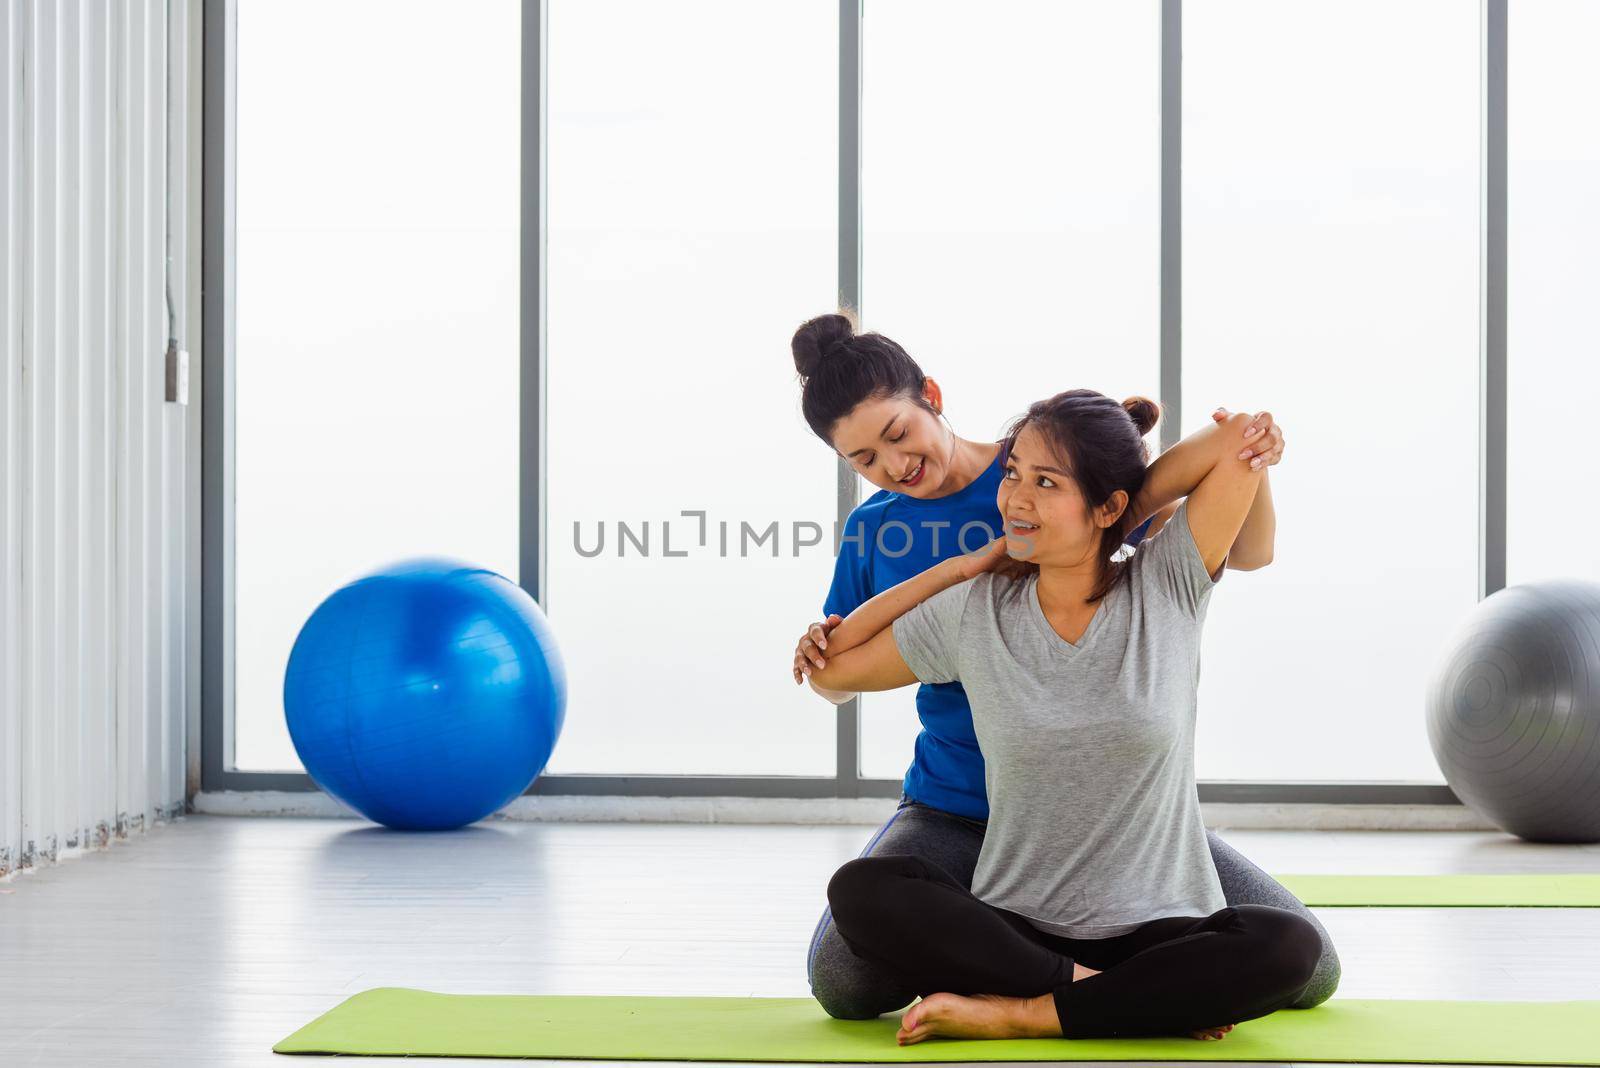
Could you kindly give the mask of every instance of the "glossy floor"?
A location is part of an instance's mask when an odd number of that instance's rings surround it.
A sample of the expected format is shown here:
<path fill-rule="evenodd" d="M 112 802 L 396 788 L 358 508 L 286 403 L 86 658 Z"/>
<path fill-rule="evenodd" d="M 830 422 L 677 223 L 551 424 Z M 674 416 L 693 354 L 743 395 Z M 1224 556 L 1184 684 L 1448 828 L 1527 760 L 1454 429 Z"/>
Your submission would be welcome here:
<path fill-rule="evenodd" d="M 830 873 L 864 846 L 871 827 L 489 823 L 446 835 L 402 835 L 350 821 L 193 816 L 124 844 L 0 885 L 0 1061 L 8 1065 L 296 1065 L 269 1052 L 271 1044 L 349 995 L 374 986 L 403 985 L 452 992 L 808 996 L 803 960 Z M 1600 1000 L 1600 909 L 1326 909 L 1318 911 L 1344 961 L 1339 997 Z M 1263 867 L 1278 873 L 1600 871 L 1600 846 L 1535 846 L 1494 832 L 1223 832 L 1224 837 Z"/>

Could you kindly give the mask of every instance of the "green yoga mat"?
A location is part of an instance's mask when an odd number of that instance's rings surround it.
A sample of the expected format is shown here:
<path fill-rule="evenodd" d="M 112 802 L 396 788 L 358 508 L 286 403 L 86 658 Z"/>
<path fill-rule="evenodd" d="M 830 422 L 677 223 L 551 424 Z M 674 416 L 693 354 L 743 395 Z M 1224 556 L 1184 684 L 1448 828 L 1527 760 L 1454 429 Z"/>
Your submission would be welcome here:
<path fill-rule="evenodd" d="M 1286 1010 L 1240 1024 L 1220 1042 L 1187 1038 L 980 1040 L 931 1039 L 905 1048 L 896 1044 L 897 1015 L 865 1021 L 835 1021 L 809 998 L 709 998 L 479 995 L 451 995 L 384 987 L 357 994 L 273 1047 L 280 1053 L 584 1059 L 779 1062 L 902 1062 L 1091 1060 L 1445 1063 L 1600 1066 L 1600 1002 L 1471 1002 L 1332 999 L 1311 1010 Z"/>
<path fill-rule="evenodd" d="M 1600 907 L 1600 874 L 1455 874 L 1451 875 L 1279 875 L 1274 877 L 1308 906 L 1339 907 L 1376 906 L 1463 907 Z"/>

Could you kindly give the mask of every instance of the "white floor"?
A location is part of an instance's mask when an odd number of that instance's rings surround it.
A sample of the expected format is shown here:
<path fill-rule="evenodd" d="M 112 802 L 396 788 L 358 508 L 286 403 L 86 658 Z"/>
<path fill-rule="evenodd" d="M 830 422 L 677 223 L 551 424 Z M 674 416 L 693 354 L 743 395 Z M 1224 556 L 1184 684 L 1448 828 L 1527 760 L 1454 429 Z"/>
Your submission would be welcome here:
<path fill-rule="evenodd" d="M 0 885 L 0 1062 L 9 1065 L 297 1065 L 270 1052 L 271 1044 L 354 992 L 377 986 L 409 986 L 452 992 L 809 996 L 803 962 L 830 873 L 864 846 L 871 827 L 488 823 L 451 834 L 408 836 L 349 821 L 192 816 L 123 845 Z M 1340 951 L 1344 972 L 1338 997 L 1600 1000 L 1600 909 L 1319 909 Z M 1600 846 L 1535 846 L 1495 832 L 1229 832 L 1223 836 L 1270 872 L 1381 872 L 1600 871 Z"/>

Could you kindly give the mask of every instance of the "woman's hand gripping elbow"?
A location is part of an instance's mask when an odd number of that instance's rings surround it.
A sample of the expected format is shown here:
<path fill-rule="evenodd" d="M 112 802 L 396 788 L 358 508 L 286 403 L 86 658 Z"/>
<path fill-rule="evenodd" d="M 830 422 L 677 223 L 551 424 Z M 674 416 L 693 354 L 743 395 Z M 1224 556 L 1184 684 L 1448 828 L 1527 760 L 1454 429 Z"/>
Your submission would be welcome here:
<path fill-rule="evenodd" d="M 824 653 L 827 647 L 827 637 L 844 619 L 837 614 L 831 614 L 824 620 L 810 625 L 797 644 L 793 665 L 793 676 L 796 684 L 807 682 L 813 691 L 837 706 L 857 695 L 853 692 L 831 690 L 810 681 L 811 671 L 826 668 Z"/>

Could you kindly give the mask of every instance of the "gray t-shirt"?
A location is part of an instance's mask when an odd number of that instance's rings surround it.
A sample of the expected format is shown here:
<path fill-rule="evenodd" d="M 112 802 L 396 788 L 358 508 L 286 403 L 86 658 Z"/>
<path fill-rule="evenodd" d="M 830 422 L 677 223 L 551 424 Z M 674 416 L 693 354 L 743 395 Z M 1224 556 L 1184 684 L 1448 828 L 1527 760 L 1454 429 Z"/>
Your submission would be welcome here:
<path fill-rule="evenodd" d="M 918 604 L 893 624 L 893 635 L 904 660 L 922 683 L 961 682 L 967 693 L 985 769 L 990 815 L 971 890 L 979 899 L 1023 916 L 1042 931 L 1075 938 L 1109 938 L 1163 916 L 1212 914 L 1226 906 L 1201 816 L 1192 762 L 1202 622 L 1215 581 L 1207 572 L 1192 533 L 1185 501 L 1159 533 L 1145 540 L 1128 561 L 1130 572 L 1101 603 L 1076 645 L 1057 635 L 1040 608 L 1035 575 L 1019 583 L 987 572 Z"/>

